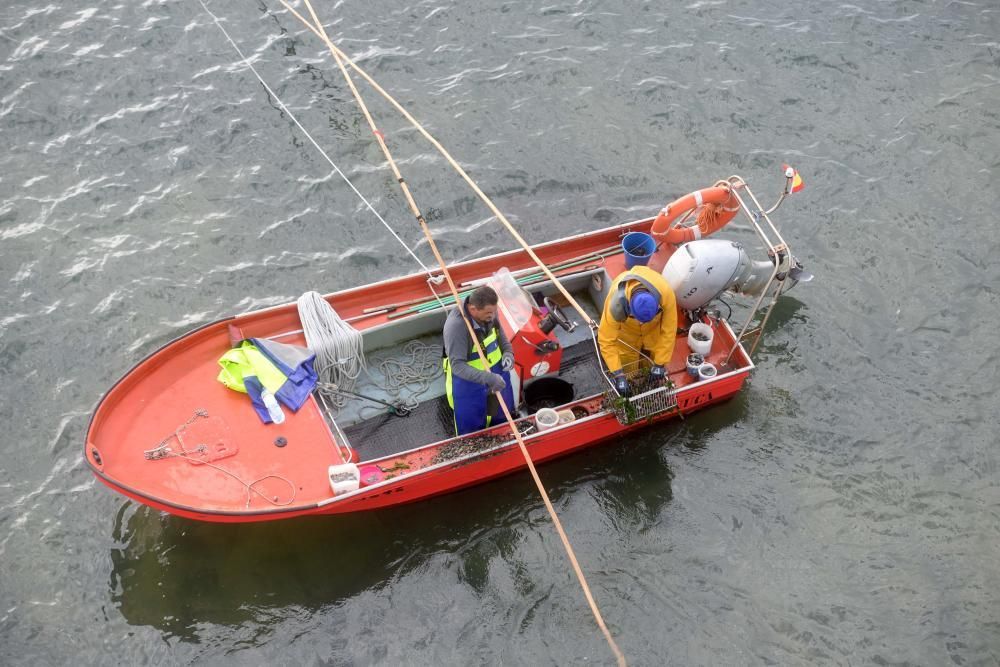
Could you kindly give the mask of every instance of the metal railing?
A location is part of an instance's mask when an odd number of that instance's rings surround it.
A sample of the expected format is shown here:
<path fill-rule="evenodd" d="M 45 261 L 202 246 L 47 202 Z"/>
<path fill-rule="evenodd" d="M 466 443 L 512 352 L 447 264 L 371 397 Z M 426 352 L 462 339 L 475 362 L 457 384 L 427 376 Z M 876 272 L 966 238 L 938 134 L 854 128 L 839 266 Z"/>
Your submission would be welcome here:
<path fill-rule="evenodd" d="M 744 179 L 736 175 L 730 176 L 726 181 L 758 237 L 765 246 L 767 253 L 773 264 L 772 272 L 765 286 L 761 291 L 739 332 L 723 363 L 728 364 L 733 354 L 742 343 L 749 330 L 755 337 L 747 355 L 752 356 L 763 335 L 768 320 L 786 284 L 786 278 L 793 267 L 791 250 L 768 214 L 774 212 L 790 192 L 791 178 L 786 172 L 786 185 L 777 202 L 769 209 L 765 210 Z M 768 296 L 770 300 L 762 319 L 751 332 L 750 327 Z"/>

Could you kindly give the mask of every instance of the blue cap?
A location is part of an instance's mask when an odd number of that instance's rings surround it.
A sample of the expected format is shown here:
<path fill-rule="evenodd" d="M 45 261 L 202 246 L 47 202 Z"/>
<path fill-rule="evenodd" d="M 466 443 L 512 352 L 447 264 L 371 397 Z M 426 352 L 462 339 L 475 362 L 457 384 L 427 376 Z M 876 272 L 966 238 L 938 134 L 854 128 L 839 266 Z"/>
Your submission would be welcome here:
<path fill-rule="evenodd" d="M 631 296 L 630 304 L 631 315 L 641 323 L 648 323 L 656 316 L 659 310 L 659 304 L 654 296 L 646 291 L 638 291 Z"/>

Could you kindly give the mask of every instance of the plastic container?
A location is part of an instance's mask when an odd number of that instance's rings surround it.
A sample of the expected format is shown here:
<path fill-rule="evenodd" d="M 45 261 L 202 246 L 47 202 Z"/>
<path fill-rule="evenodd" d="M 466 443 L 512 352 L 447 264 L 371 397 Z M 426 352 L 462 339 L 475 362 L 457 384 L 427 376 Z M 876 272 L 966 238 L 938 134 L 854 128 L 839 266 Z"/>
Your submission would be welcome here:
<path fill-rule="evenodd" d="M 363 487 L 369 486 L 380 483 L 385 480 L 385 475 L 377 465 L 365 465 L 359 467 L 360 486 Z"/>
<path fill-rule="evenodd" d="M 711 350 L 714 334 L 712 327 L 706 324 L 700 322 L 692 324 L 689 328 L 687 339 L 689 348 L 692 352 L 700 354 L 704 357 L 708 356 Z"/>
<path fill-rule="evenodd" d="M 576 417 L 573 411 L 569 409 L 564 409 L 557 412 L 559 418 L 558 425 L 563 425 L 575 421 Z"/>
<path fill-rule="evenodd" d="M 646 265 L 656 250 L 656 241 L 648 234 L 641 232 L 630 232 L 623 237 L 621 245 L 624 251 L 626 269 L 630 269 L 637 265 Z"/>
<path fill-rule="evenodd" d="M 699 374 L 698 370 L 700 366 L 704 364 L 705 362 L 703 355 L 698 353 L 692 353 L 687 356 L 686 368 L 689 375 L 693 378 L 698 378 Z"/>
<path fill-rule="evenodd" d="M 346 464 L 328 466 L 328 475 L 332 491 L 335 496 L 357 490 L 360 485 L 360 472 L 358 466 L 353 463 L 344 463 Z"/>
<path fill-rule="evenodd" d="M 270 391 L 264 389 L 261 393 L 261 398 L 273 423 L 280 424 L 284 422 L 285 418 L 283 411 L 276 398 Z"/>
<path fill-rule="evenodd" d="M 517 283 L 515 278 L 506 267 L 502 267 L 491 276 L 487 283 L 491 287 L 497 292 L 501 310 L 507 318 L 510 325 L 515 332 L 526 326 L 533 316 L 534 304 L 523 288 Z"/>
<path fill-rule="evenodd" d="M 536 424 L 540 432 L 542 431 L 550 429 L 558 425 L 560 418 L 558 413 L 554 410 L 550 408 L 540 408 L 535 414 Z"/>
<path fill-rule="evenodd" d="M 712 363 L 703 363 L 698 369 L 698 374 L 699 380 L 714 379 L 717 375 L 717 369 Z"/>

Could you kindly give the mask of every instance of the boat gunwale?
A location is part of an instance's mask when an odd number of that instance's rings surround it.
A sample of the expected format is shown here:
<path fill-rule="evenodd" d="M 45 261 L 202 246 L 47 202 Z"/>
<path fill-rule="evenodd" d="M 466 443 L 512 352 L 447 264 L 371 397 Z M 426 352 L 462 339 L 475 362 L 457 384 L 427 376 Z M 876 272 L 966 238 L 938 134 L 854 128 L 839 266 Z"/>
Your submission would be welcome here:
<path fill-rule="evenodd" d="M 642 219 L 605 227 L 537 244 L 531 245 L 532 250 L 541 249 L 551 246 L 581 239 L 591 236 L 598 236 L 616 230 L 624 230 L 636 226 L 651 225 L 656 217 L 650 217 Z M 351 287 L 339 291 L 326 293 L 321 296 L 326 300 L 336 296 L 340 297 L 352 295 L 361 291 L 371 289 L 397 281 L 414 278 L 425 274 L 417 272 L 373 282 L 362 286 Z M 524 249 L 515 249 L 449 264 L 449 270 L 498 259 L 505 256 L 523 254 L 530 260 L 530 256 Z M 279 311 L 295 304 L 290 302 L 237 314 L 233 316 L 236 320 Z M 432 269 L 431 276 L 436 273 Z M 428 297 L 429 302 L 434 297 Z M 377 317 L 377 312 L 371 314 Z M 416 315 L 422 313 L 412 313 Z M 287 335 L 283 333 L 277 335 Z"/>

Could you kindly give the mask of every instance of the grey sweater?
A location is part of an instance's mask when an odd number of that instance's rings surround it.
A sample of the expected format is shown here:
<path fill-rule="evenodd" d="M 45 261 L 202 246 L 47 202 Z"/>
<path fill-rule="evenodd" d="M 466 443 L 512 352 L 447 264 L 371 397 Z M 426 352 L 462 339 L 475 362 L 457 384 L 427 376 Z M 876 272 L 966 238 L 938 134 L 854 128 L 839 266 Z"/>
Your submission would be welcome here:
<path fill-rule="evenodd" d="M 443 328 L 443 339 L 445 354 L 449 359 L 453 374 L 458 377 L 471 382 L 486 385 L 491 372 L 472 368 L 466 361 L 475 354 L 475 350 L 464 322 L 460 310 L 456 308 L 449 312 Z M 462 308 L 473 327 L 480 342 L 496 328 L 498 342 L 503 353 L 512 353 L 511 345 L 497 319 L 486 325 L 478 324 L 467 312 L 467 297 L 462 304 Z"/>

